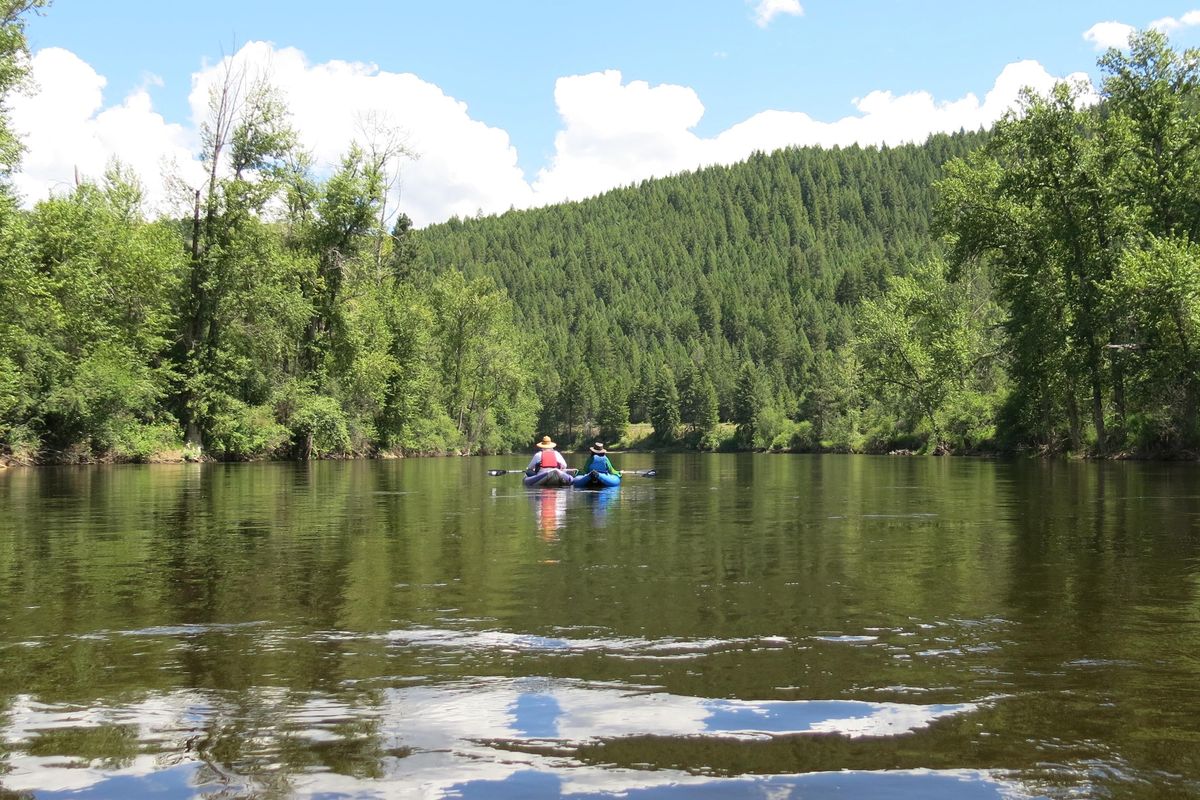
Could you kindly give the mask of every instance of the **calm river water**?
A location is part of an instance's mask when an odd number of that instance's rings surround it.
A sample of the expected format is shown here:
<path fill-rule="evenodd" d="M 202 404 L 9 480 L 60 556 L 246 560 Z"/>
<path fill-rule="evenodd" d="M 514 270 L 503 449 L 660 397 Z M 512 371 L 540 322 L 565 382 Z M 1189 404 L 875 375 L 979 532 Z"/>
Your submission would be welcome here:
<path fill-rule="evenodd" d="M 1192 798 L 1200 796 L 1200 468 L 1189 465 L 1057 463 L 841 456 L 659 456 L 613 456 L 621 468 L 658 467 L 658 478 L 628 477 L 617 491 L 524 490 L 519 475 L 488 477 L 487 467 L 520 467 L 524 457 L 295 464 L 127 466 L 0 471 L 0 798 L 186 797 L 589 798 Z"/>

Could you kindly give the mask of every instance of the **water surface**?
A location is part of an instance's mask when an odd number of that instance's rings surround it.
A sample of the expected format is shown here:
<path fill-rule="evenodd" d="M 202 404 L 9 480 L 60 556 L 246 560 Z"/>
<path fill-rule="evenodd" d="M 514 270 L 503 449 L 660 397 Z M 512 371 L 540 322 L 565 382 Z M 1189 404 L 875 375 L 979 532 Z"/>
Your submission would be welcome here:
<path fill-rule="evenodd" d="M 488 477 L 488 467 L 519 467 L 523 459 L 445 459 L 307 464 L 126 466 L 0 471 L 0 797 L 286 797 L 855 798 L 1200 797 L 1200 469 L 1189 465 L 1055 463 L 840 456 L 640 456 L 614 457 L 621 468 L 659 468 L 658 478 L 629 477 L 618 491 L 525 490 L 518 475 Z"/>

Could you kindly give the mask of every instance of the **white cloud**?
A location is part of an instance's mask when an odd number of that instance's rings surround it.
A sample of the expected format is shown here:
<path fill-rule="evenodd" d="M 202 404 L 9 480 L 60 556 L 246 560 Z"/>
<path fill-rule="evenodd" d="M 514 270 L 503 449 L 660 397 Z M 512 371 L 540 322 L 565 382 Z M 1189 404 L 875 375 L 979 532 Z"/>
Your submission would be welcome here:
<path fill-rule="evenodd" d="M 798 0 L 757 0 L 754 10 L 754 21 L 759 27 L 766 28 L 775 17 L 781 14 L 797 16 L 802 16 L 804 12 Z M 748 3 L 754 0 L 747 0 Z"/>
<path fill-rule="evenodd" d="M 1180 29 L 1200 25 L 1200 10 L 1194 10 L 1184 13 L 1180 18 L 1176 18 L 1168 16 L 1154 21 L 1150 23 L 1149 27 L 1165 34 L 1169 34 Z"/>
<path fill-rule="evenodd" d="M 703 116 L 704 107 L 692 88 L 664 85 L 651 87 L 640 80 L 622 85 L 620 72 L 613 71 L 558 79 L 555 96 L 564 127 L 556 137 L 554 160 L 538 174 L 534 184 L 536 204 L 579 198 L 653 176 L 662 176 L 704 165 L 732 163 L 744 159 L 757 150 L 768 151 L 787 146 L 893 145 L 922 141 L 932 133 L 989 127 L 1015 105 L 1021 91 L 1026 85 L 1044 94 L 1058 81 L 1034 60 L 1008 64 L 982 102 L 972 93 L 953 101 L 939 101 L 925 91 L 898 95 L 878 90 L 854 102 L 858 113 L 833 122 L 818 121 L 803 112 L 770 110 L 759 113 L 711 138 L 701 138 L 691 131 Z M 1087 83 L 1085 98 L 1095 99 L 1086 75 L 1078 72 L 1067 79 Z"/>
<path fill-rule="evenodd" d="M 311 65 L 300 51 L 252 41 L 233 56 L 249 69 L 264 68 L 284 95 L 303 143 L 321 166 L 333 166 L 355 138 L 362 138 L 361 121 L 373 112 L 402 126 L 407 147 L 421 156 L 403 168 L 400 191 L 405 211 L 420 225 L 455 215 L 468 216 L 527 206 L 532 198 L 507 133 L 471 118 L 465 105 L 413 75 L 383 72 L 372 65 L 337 61 Z M 76 175 L 98 178 L 113 155 L 134 168 L 146 184 L 151 207 L 161 211 L 169 205 L 162 179 L 164 164 L 176 164 L 175 172 L 189 185 L 200 186 L 205 177 L 197 158 L 199 143 L 196 125 L 206 117 L 209 87 L 221 78 L 224 61 L 194 73 L 189 98 L 192 114 L 192 127 L 168 123 L 154 109 L 147 89 L 134 90 L 120 105 L 104 107 L 105 78 L 68 50 L 50 48 L 38 52 L 31 65 L 38 91 L 31 96 L 15 96 L 11 102 L 14 125 L 22 134 L 27 150 L 14 184 L 30 204 L 72 186 Z"/>
<path fill-rule="evenodd" d="M 549 166 L 539 172 L 533 188 L 539 201 L 550 202 L 560 199 L 577 199 L 654 175 L 662 175 L 696 166 L 697 137 L 689 131 L 700 122 L 705 109 L 693 89 L 672 85 L 650 86 L 643 80 L 622 85 L 619 71 L 611 71 L 561 78 L 556 82 L 555 101 L 564 126 L 555 139 L 555 154 Z"/>
<path fill-rule="evenodd" d="M 234 55 L 250 70 L 261 67 L 284 95 L 304 147 L 314 155 L 318 166 L 334 166 L 353 140 L 362 138 L 362 120 L 372 114 L 400 128 L 408 148 L 420 157 L 403 165 L 401 197 L 404 209 L 419 226 L 455 215 L 472 217 L 479 211 L 494 213 L 530 204 L 531 195 L 507 132 L 470 118 L 466 104 L 446 95 L 440 88 L 409 73 L 391 73 L 361 62 L 331 61 L 313 65 L 297 48 L 277 48 L 266 42 L 251 42 Z M 221 79 L 223 62 L 195 74 L 189 99 L 195 121 L 206 114 L 209 87 Z"/>
<path fill-rule="evenodd" d="M 1023 85 L 1044 92 L 1057 80 L 1036 62 L 1026 61 L 1008 65 L 981 101 L 974 93 L 945 101 L 922 91 L 898 95 L 880 89 L 854 101 L 854 113 L 827 123 L 799 111 L 765 110 L 708 138 L 694 133 L 706 109 L 692 87 L 625 80 L 618 70 L 559 78 L 553 95 L 562 121 L 551 158 L 530 182 L 524 177 L 508 133 L 472 118 L 466 105 L 414 75 L 387 72 L 369 64 L 341 61 L 312 64 L 301 51 L 254 41 L 235 54 L 251 67 L 269 68 L 271 80 L 283 92 L 304 145 L 323 169 L 332 167 L 354 138 L 361 138 L 361 119 L 372 114 L 402 127 L 407 146 L 420 156 L 402 167 L 401 207 L 419 225 L 467 216 L 587 197 L 617 187 L 702 166 L 737 162 L 756 152 L 787 146 L 890 145 L 924 140 L 929 134 L 990 126 L 1014 105 Z M 105 79 L 71 52 L 59 49 L 41 50 L 32 61 L 39 94 L 12 99 L 14 125 L 24 132 L 28 151 L 15 183 L 30 203 L 72 185 L 75 171 L 97 177 L 114 154 L 134 168 L 146 184 L 152 201 L 161 208 L 166 196 L 160 178 L 163 162 L 175 162 L 177 173 L 192 186 L 202 185 L 197 126 L 206 114 L 209 87 L 221 78 L 222 64 L 208 66 L 194 73 L 189 98 L 193 118 L 188 126 L 167 122 L 154 109 L 146 88 L 136 90 L 117 105 L 105 106 Z"/>
<path fill-rule="evenodd" d="M 14 128 L 21 133 L 26 149 L 20 172 L 13 178 L 16 188 L 30 202 L 42 199 L 52 192 L 68 190 L 74 183 L 76 173 L 89 177 L 101 176 L 111 158 L 116 157 L 135 170 L 143 179 L 152 200 L 161 200 L 161 173 L 166 162 L 179 163 L 186 176 L 194 176 L 198 167 L 193 161 L 194 137 L 180 125 L 168 123 L 154 110 L 146 88 L 135 90 L 121 104 L 104 108 L 102 93 L 107 80 L 67 49 L 49 48 L 38 52 L 30 63 L 37 86 L 36 94 L 13 96 L 11 103 Z"/>
<path fill-rule="evenodd" d="M 1110 48 L 1124 49 L 1128 44 L 1129 37 L 1135 32 L 1134 26 L 1114 21 L 1098 22 L 1082 34 L 1086 41 L 1092 42 L 1096 50 L 1106 50 Z"/>
<path fill-rule="evenodd" d="M 1083 38 L 1093 43 L 1096 50 L 1106 50 L 1110 48 L 1125 49 L 1128 45 L 1130 36 L 1137 31 L 1133 25 L 1115 21 L 1104 21 L 1096 24 L 1083 33 Z M 1169 35 L 1182 29 L 1200 25 L 1200 10 L 1191 10 L 1178 17 L 1167 16 L 1150 22 L 1147 27 Z"/>

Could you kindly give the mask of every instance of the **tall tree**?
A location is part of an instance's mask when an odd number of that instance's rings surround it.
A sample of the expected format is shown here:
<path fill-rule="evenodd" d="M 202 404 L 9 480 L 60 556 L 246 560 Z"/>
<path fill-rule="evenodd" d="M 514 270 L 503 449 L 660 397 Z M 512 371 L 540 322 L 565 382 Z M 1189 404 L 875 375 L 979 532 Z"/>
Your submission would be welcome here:
<path fill-rule="evenodd" d="M 719 412 L 717 396 L 712 382 L 704 368 L 691 366 L 685 372 L 681 382 L 681 418 L 692 432 L 700 434 L 701 438 L 712 432 L 719 424 Z"/>
<path fill-rule="evenodd" d="M 674 374 L 670 367 L 664 364 L 657 374 L 650 402 L 649 415 L 656 437 L 663 442 L 674 442 L 681 422 L 680 415 L 680 398 Z"/>
<path fill-rule="evenodd" d="M 1200 115 L 1196 114 L 1200 95 L 1200 49 L 1172 50 L 1165 35 L 1154 29 L 1133 34 L 1127 50 L 1110 49 L 1098 62 L 1105 77 L 1102 90 L 1108 112 L 1106 141 L 1117 180 L 1116 190 L 1140 226 L 1157 237 L 1177 235 L 1193 239 L 1200 237 L 1200 195 L 1195 188 L 1200 181 Z"/>
<path fill-rule="evenodd" d="M 11 93 L 21 87 L 28 77 L 28 52 L 25 28 L 27 15 L 43 8 L 48 4 L 48 0 L 0 0 L 0 184 L 8 191 L 8 178 L 19 162 L 22 146 L 11 126 L 7 101 Z"/>
<path fill-rule="evenodd" d="M 757 367 L 748 360 L 743 362 L 738 376 L 733 420 L 737 425 L 738 437 L 744 446 L 751 447 L 763 444 L 756 441 L 759 428 L 759 418 L 767 410 L 769 403 L 764 382 Z"/>
<path fill-rule="evenodd" d="M 1120 357 L 1128 361 L 1134 404 L 1140 411 L 1143 443 L 1159 447 L 1195 451 L 1200 445 L 1200 244 L 1177 238 L 1151 240 L 1148 248 L 1128 251 L 1106 288 L 1109 308 L 1135 341 L 1114 346 L 1127 352 Z"/>
<path fill-rule="evenodd" d="M 244 447 L 250 439 L 264 445 L 276 432 L 252 432 L 265 411 L 250 411 L 268 398 L 272 372 L 289 357 L 282 350 L 293 337 L 279 330 L 277 317 L 262 324 L 261 308 L 273 308 L 292 325 L 304 310 L 288 281 L 277 242 L 263 224 L 261 214 L 272 199 L 283 192 L 289 162 L 295 151 L 296 136 L 289 124 L 287 110 L 265 77 L 249 75 L 234 59 L 228 59 L 220 81 L 210 89 L 209 116 L 201 128 L 204 161 L 208 169 L 208 182 L 194 190 L 195 206 L 190 250 L 191 264 L 180 305 L 185 315 L 179 356 L 185 372 L 178 406 L 188 445 L 198 446 L 217 435 L 223 449 Z"/>
<path fill-rule="evenodd" d="M 465 450 L 498 451 L 525 442 L 531 430 L 540 404 L 533 388 L 532 358 L 521 346 L 522 338 L 516 329 L 512 305 L 505 293 L 484 278 L 468 282 L 459 272 L 447 272 L 434 283 L 431 297 L 436 338 L 441 353 L 439 378 L 443 391 L 444 408 L 462 437 Z"/>
<path fill-rule="evenodd" d="M 942 182 L 942 212 L 953 238 L 952 258 L 959 266 L 986 254 L 996 269 L 998 297 L 1008 311 L 1016 400 L 1027 436 L 1051 444 L 1064 414 L 1072 449 L 1084 446 L 1082 401 L 1088 403 L 1097 449 L 1106 450 L 1106 400 L 1108 381 L 1103 348 L 1110 338 L 1110 322 L 1101 314 L 1101 286 L 1111 275 L 1123 236 L 1123 219 L 1114 202 L 1108 161 L 1096 133 L 1102 118 L 1093 110 L 1080 110 L 1080 87 L 1059 83 L 1047 98 L 1026 91 L 1020 110 L 999 122 L 986 153 L 950 167 L 948 178 Z"/>
<path fill-rule="evenodd" d="M 855 351 L 868 386 L 885 406 L 899 410 L 911 419 L 923 418 L 931 432 L 931 443 L 939 452 L 947 447 L 947 417 L 969 392 L 982 393 L 991 390 L 986 362 L 997 357 L 999 344 L 992 335 L 997 315 L 987 296 L 970 292 L 972 284 L 963 276 L 956 282 L 948 281 L 944 263 L 932 260 L 907 275 L 891 277 L 885 295 L 865 301 L 858 311 Z"/>
<path fill-rule="evenodd" d="M 625 389 L 615 376 L 610 376 L 598 389 L 596 421 L 601 439 L 605 442 L 614 443 L 623 438 L 627 431 L 630 420 L 628 397 Z"/>
<path fill-rule="evenodd" d="M 21 89 L 28 76 L 28 51 L 25 33 L 26 15 L 45 7 L 46 0 L 0 0 L 0 451 L 24 461 L 33 459 L 41 445 L 36 423 L 38 399 L 46 385 L 40 376 L 49 354 L 39 332 L 52 323 L 43 300 L 48 290 L 45 278 L 35 270 L 31 256 L 28 223 L 20 210 L 10 182 L 11 173 L 19 163 L 22 146 L 11 126 L 8 101 L 12 93 Z"/>

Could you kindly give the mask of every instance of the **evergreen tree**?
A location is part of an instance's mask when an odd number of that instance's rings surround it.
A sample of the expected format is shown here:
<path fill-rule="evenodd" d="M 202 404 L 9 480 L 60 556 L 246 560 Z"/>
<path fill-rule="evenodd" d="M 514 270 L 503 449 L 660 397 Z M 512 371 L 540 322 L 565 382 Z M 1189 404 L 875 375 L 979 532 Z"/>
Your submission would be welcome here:
<path fill-rule="evenodd" d="M 629 407 L 625 391 L 616 379 L 611 379 L 602 385 L 597 398 L 598 408 L 596 420 L 601 440 L 610 443 L 615 443 L 624 437 L 629 425 Z"/>
<path fill-rule="evenodd" d="M 735 397 L 733 422 L 737 423 L 738 439 L 746 447 L 762 446 L 762 442 L 758 441 L 759 421 L 768 404 L 763 382 L 756 367 L 749 361 L 744 361 L 739 372 Z"/>
<path fill-rule="evenodd" d="M 667 365 L 663 365 L 658 374 L 655 382 L 649 410 L 649 415 L 656 437 L 663 442 L 674 442 L 680 423 L 680 398 L 673 371 Z"/>
<path fill-rule="evenodd" d="M 702 439 L 713 431 L 719 423 L 717 394 L 711 381 L 704 369 L 689 367 L 681 380 L 681 418 L 691 431 L 699 434 Z"/>

